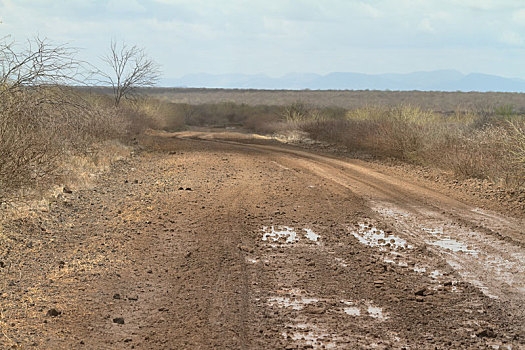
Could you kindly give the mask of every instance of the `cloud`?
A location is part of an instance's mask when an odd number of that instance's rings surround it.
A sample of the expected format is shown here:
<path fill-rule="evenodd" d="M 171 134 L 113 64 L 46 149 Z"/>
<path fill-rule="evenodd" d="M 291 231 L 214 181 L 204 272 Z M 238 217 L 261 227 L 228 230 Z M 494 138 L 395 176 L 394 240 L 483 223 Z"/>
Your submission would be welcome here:
<path fill-rule="evenodd" d="M 515 23 L 522 26 L 525 26 L 525 8 L 520 8 L 522 9 L 517 10 L 512 14 L 512 18 Z"/>
<path fill-rule="evenodd" d="M 513 46 L 524 46 L 525 42 L 524 37 L 519 34 L 515 32 L 511 31 L 506 31 L 501 34 L 501 41 L 506 44 Z"/>
<path fill-rule="evenodd" d="M 68 42 L 75 46 L 86 48 L 85 53 L 89 59 L 95 59 L 107 49 L 108 41 L 112 38 L 143 46 L 164 66 L 167 75 L 174 76 L 201 71 L 216 73 L 235 71 L 243 73 L 265 73 L 273 75 L 304 69 L 312 71 L 393 71 L 413 67 L 430 70 L 436 67 L 443 68 L 483 70 L 489 73 L 523 76 L 522 63 L 524 42 L 525 8 L 522 1 L 510 0 L 216 0 L 74 0 L 63 1 L 43 0 L 0 0 L 0 30 L 22 41 L 36 34 L 47 36 L 57 42 Z M 489 57 L 498 57 L 478 64 L 471 61 L 467 66 L 461 57 L 479 57 L 485 54 Z M 434 60 L 417 61 L 416 57 L 439 57 Z M 463 52 L 463 55 L 444 55 L 439 52 Z M 374 57 L 374 55 L 390 54 L 388 59 Z"/>
<path fill-rule="evenodd" d="M 430 19 L 426 18 L 422 20 L 421 20 L 418 26 L 418 28 L 424 32 L 431 33 L 435 33 L 436 31 L 432 24 L 431 23 Z"/>
<path fill-rule="evenodd" d="M 106 7 L 109 11 L 116 12 L 123 12 L 142 13 L 146 12 L 146 10 L 144 6 L 140 4 L 137 0 L 111 0 L 107 3 Z"/>

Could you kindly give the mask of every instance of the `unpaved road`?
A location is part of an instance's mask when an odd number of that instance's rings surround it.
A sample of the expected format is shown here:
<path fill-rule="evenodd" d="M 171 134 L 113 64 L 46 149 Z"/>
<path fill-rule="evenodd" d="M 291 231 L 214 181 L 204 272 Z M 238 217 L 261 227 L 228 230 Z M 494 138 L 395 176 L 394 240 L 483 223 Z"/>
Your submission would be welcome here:
<path fill-rule="evenodd" d="M 188 132 L 143 137 L 144 151 L 132 159 L 118 163 L 112 171 L 99 177 L 93 187 L 62 194 L 46 211 L 8 222 L 4 228 L 1 276 L 1 347 L 112 349 L 281 349 L 285 348 L 394 349 L 524 348 L 525 344 L 525 243 L 524 220 L 482 210 L 383 171 L 373 170 L 366 162 L 329 157 L 268 141 L 231 133 Z M 46 315 L 50 309 L 57 309 L 59 316 Z"/>

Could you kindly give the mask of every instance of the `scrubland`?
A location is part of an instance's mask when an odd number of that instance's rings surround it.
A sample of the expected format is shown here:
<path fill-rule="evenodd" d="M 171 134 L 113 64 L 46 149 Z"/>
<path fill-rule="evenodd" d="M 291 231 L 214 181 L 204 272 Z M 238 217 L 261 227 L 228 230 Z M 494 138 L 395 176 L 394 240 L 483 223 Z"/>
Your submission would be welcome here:
<path fill-rule="evenodd" d="M 192 126 L 238 127 L 261 133 L 288 137 L 293 135 L 343 146 L 354 155 L 365 154 L 380 159 L 393 159 L 407 163 L 435 168 L 452 173 L 460 179 L 470 178 L 485 179 L 507 188 L 521 188 L 525 182 L 525 116 L 510 105 L 497 106 L 489 110 L 482 109 L 462 110 L 446 113 L 436 111 L 409 104 L 400 104 L 394 107 L 382 106 L 370 106 L 354 108 L 326 107 L 297 103 L 281 106 L 237 104 L 232 102 L 193 105 L 180 103 L 171 103 L 170 114 L 164 124 L 176 129 Z"/>
<path fill-rule="evenodd" d="M 148 129 L 175 131 L 195 127 L 234 127 L 268 135 L 305 138 L 342 146 L 355 156 L 364 155 L 429 167 L 448 172 L 461 179 L 472 178 L 487 180 L 509 189 L 523 188 L 525 181 L 525 121 L 523 112 L 510 105 L 464 109 L 445 112 L 405 103 L 402 97 L 397 105 L 373 104 L 348 108 L 344 108 L 325 100 L 309 103 L 297 102 L 284 105 L 263 105 L 228 102 L 194 104 L 171 102 L 167 98 L 159 99 L 159 92 L 124 101 L 117 107 L 103 89 L 81 89 L 56 86 L 4 91 L 1 95 L 0 122 L 0 201 L 6 203 L 16 198 L 26 198 L 40 194 L 58 184 L 73 184 L 87 180 L 90 174 L 104 169 L 113 161 L 129 155 L 134 137 Z M 369 92 L 372 101 L 378 92 Z M 393 93 L 388 99 L 394 99 L 399 93 Z M 366 100 L 367 92 L 361 92 Z"/>

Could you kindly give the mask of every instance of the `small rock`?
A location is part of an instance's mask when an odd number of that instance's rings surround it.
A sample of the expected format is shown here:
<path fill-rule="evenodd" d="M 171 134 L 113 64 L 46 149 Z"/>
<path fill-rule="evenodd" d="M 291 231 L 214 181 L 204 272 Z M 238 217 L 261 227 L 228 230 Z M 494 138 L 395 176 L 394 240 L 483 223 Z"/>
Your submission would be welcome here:
<path fill-rule="evenodd" d="M 179 187 L 178 190 L 180 191 L 185 189 L 183 187 Z"/>
<path fill-rule="evenodd" d="M 414 294 L 417 296 L 425 296 L 426 291 L 426 287 L 421 289 L 420 289 L 415 292 Z"/>
<path fill-rule="evenodd" d="M 188 187 L 184 190 L 189 191 L 193 191 L 192 188 Z"/>
<path fill-rule="evenodd" d="M 60 315 L 61 313 L 61 311 L 56 310 L 58 309 L 53 308 L 48 310 L 46 315 L 52 317 L 56 317 Z"/>
<path fill-rule="evenodd" d="M 2 261 L 0 261 L 0 268 L 4 268 L 5 267 L 5 263 Z"/>
<path fill-rule="evenodd" d="M 253 253 L 254 250 L 251 248 L 244 245 L 238 245 L 238 247 L 241 251 L 250 252 L 248 253 Z"/>
<path fill-rule="evenodd" d="M 495 338 L 496 336 L 496 335 L 493 330 L 492 330 L 488 328 L 486 329 L 484 329 L 477 332 L 476 335 L 478 337 L 482 337 Z"/>
<path fill-rule="evenodd" d="M 121 298 L 120 294 L 117 293 L 113 295 L 113 299 L 121 299 Z"/>
<path fill-rule="evenodd" d="M 422 296 L 416 296 L 415 300 L 418 302 L 424 302 L 425 300 L 426 299 Z"/>
<path fill-rule="evenodd" d="M 113 323 L 120 324 L 121 324 L 121 325 L 125 323 L 124 320 L 124 318 L 120 317 L 116 317 L 118 318 L 113 318 Z"/>
<path fill-rule="evenodd" d="M 65 186 L 63 188 L 63 193 L 65 193 L 70 194 L 74 192 L 69 188 L 70 187 Z"/>
<path fill-rule="evenodd" d="M 59 263 L 58 264 L 60 269 L 64 267 L 65 266 L 65 262 L 63 261 L 59 261 Z"/>

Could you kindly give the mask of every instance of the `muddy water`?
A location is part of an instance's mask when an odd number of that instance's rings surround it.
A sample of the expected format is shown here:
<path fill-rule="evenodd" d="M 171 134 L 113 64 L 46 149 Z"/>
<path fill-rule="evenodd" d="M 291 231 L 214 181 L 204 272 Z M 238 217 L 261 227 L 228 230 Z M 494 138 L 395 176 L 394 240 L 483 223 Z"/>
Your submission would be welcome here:
<path fill-rule="evenodd" d="M 303 228 L 300 235 L 295 228 L 288 226 L 280 226 L 263 226 L 262 229 L 263 234 L 262 239 L 264 241 L 280 242 L 289 243 L 296 243 L 305 238 L 308 240 L 319 244 L 321 236 L 313 231 L 312 229 L 307 228 Z"/>

